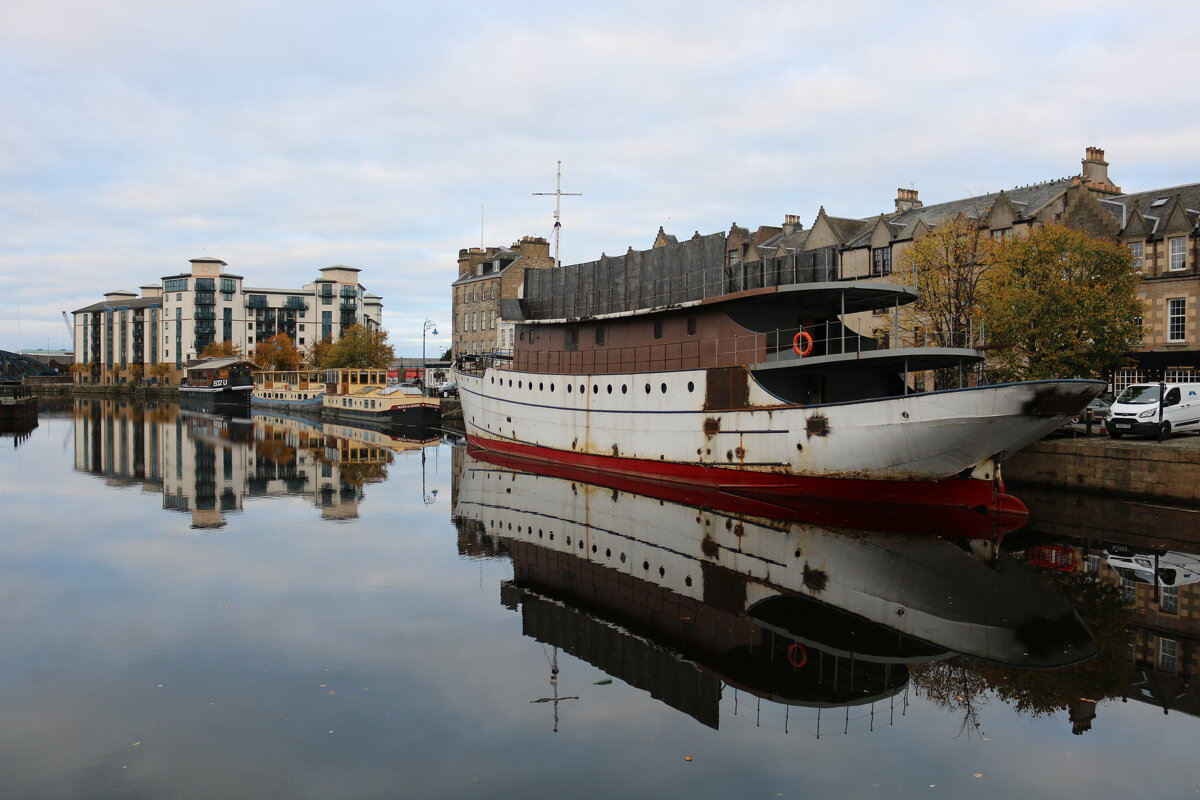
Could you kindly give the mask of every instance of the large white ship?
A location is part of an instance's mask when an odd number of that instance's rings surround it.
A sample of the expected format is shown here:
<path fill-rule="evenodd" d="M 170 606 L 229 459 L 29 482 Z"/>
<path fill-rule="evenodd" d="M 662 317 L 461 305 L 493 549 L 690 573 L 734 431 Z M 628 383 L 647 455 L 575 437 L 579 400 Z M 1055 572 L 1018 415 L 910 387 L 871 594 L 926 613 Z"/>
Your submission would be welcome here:
<path fill-rule="evenodd" d="M 710 484 L 731 492 L 786 501 L 796 497 L 896 503 L 1021 508 L 1004 493 L 999 467 L 1004 457 L 1041 438 L 1080 411 L 1105 385 L 1097 380 L 1061 380 L 979 386 L 978 365 L 984 360 L 977 331 L 964 331 L 946 346 L 933 346 L 900 330 L 898 308 L 917 299 L 912 289 L 876 281 L 840 280 L 816 253 L 803 253 L 730 267 L 693 267 L 712 262 L 700 239 L 692 252 L 685 247 L 650 264 L 625 258 L 526 273 L 523 299 L 506 303 L 504 316 L 517 321 L 513 352 L 460 358 L 455 368 L 468 440 L 475 446 L 522 457 L 672 481 Z M 869 337 L 845 324 L 851 315 L 871 313 L 879 319 Z M 916 391 L 916 377 L 937 375 L 941 389 Z"/>

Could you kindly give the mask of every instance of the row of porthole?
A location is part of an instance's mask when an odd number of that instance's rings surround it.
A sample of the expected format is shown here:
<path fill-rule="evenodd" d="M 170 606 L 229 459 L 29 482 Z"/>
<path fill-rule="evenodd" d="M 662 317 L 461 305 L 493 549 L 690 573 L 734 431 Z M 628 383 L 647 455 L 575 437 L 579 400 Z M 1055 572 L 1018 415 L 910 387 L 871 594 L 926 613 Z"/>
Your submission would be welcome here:
<path fill-rule="evenodd" d="M 526 386 L 526 381 L 518 380 L 515 388 L 520 389 L 528 388 L 531 392 L 534 387 L 533 381 L 528 381 Z M 693 381 L 688 381 L 686 390 L 690 393 L 695 391 L 695 385 Z M 628 394 L 628 384 L 620 384 L 620 390 L 622 394 Z M 645 383 L 644 388 L 645 394 L 650 394 L 652 390 L 651 383 Z M 566 390 L 569 395 L 575 392 L 573 384 L 566 384 Z M 667 383 L 660 383 L 660 393 L 667 394 Z M 579 384 L 578 391 L 581 395 L 586 393 L 586 384 Z M 592 384 L 592 394 L 599 394 L 599 384 Z M 607 393 L 611 395 L 614 391 L 614 384 L 607 384 Z M 538 391 L 545 391 L 545 382 L 538 382 Z M 549 383 L 549 392 L 554 392 L 556 387 L 554 383 Z M 513 387 L 513 379 L 508 379 L 507 386 Z M 496 384 L 496 379 L 492 376 L 491 383 Z M 501 379 L 502 386 L 505 379 Z"/>
<path fill-rule="evenodd" d="M 556 536 L 552 530 L 548 534 L 542 529 L 537 529 L 537 538 L 547 538 L 552 542 Z M 516 530 L 518 534 L 525 533 L 532 537 L 534 530 L 531 525 L 527 530 L 522 525 L 518 525 Z M 627 559 L 626 554 L 623 552 L 618 555 L 620 563 L 626 563 Z M 691 587 L 693 583 L 691 576 L 685 576 L 685 585 Z M 658 571 L 660 578 L 665 577 L 665 567 L 659 566 Z M 578 549 L 583 550 L 585 546 L 583 539 L 577 539 Z M 612 558 L 612 549 L 605 548 L 605 558 Z M 644 561 L 642 566 L 644 571 L 650 571 L 650 565 L 648 561 Z M 593 544 L 590 551 L 594 554 L 598 554 L 598 546 Z M 566 546 L 571 547 L 571 536 L 566 536 L 565 541 Z M 492 529 L 496 528 L 496 520 L 490 520 L 489 524 Z M 507 529 L 511 531 L 513 526 L 510 521 L 507 525 Z M 501 528 L 505 524 L 501 523 Z"/>

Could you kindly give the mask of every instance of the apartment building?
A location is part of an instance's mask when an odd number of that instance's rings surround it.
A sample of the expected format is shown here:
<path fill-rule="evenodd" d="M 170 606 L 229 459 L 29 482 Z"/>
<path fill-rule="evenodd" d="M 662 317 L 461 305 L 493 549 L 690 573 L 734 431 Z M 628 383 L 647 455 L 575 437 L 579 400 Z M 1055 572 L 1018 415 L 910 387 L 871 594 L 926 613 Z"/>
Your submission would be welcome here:
<path fill-rule="evenodd" d="M 381 328 L 382 297 L 364 292 L 357 268 L 341 265 L 320 268 L 318 278 L 298 289 L 257 288 L 244 285 L 243 276 L 226 271 L 227 263 L 217 258 L 190 259 L 188 271 L 161 277 L 161 283 L 139 286 L 140 294 L 122 290 L 105 293 L 103 300 L 73 312 L 77 381 L 85 383 L 120 383 L 150 375 L 151 368 L 161 363 L 169 365 L 170 380 L 178 381 L 186 364 L 211 343 L 228 341 L 250 354 L 256 343 L 285 332 L 302 351 L 323 339 L 338 340 L 344 330 L 355 324 Z"/>
<path fill-rule="evenodd" d="M 515 324 L 502 318 L 501 310 L 504 300 L 514 300 L 519 297 L 526 270 L 550 268 L 554 265 L 547 240 L 540 237 L 526 236 L 509 247 L 465 248 L 459 251 L 458 278 L 452 284 L 453 351 L 456 355 L 488 352 L 512 348 Z"/>

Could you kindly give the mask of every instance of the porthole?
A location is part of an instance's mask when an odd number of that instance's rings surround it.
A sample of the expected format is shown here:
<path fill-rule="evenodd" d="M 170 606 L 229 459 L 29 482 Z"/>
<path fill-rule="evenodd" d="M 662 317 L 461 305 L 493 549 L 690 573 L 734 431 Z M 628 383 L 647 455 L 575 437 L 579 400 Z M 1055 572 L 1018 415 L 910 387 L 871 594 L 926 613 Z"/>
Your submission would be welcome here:
<path fill-rule="evenodd" d="M 597 553 L 598 549 L 597 545 L 593 544 L 591 549 L 592 553 Z"/>
<path fill-rule="evenodd" d="M 665 577 L 665 568 L 660 566 L 659 570 L 658 571 L 660 578 Z"/>
<path fill-rule="evenodd" d="M 605 553 L 605 557 L 610 559 L 611 555 L 611 550 L 610 548 L 606 548 Z"/>
<path fill-rule="evenodd" d="M 583 540 L 579 540 L 578 543 L 578 547 L 580 550 L 584 549 L 585 544 Z"/>
<path fill-rule="evenodd" d="M 549 540 L 553 541 L 554 539 L 554 533 L 552 532 L 550 532 L 548 536 Z"/>
<path fill-rule="evenodd" d="M 667 386 L 665 382 L 661 384 L 660 388 L 662 393 L 665 394 L 667 391 Z"/>
<path fill-rule="evenodd" d="M 580 386 L 579 384 L 579 393 L 583 395 L 586 391 L 585 385 L 581 384 Z"/>
<path fill-rule="evenodd" d="M 689 393 L 695 392 L 694 391 L 695 387 L 694 383 L 695 382 L 689 381 L 687 385 L 687 389 Z"/>
<path fill-rule="evenodd" d="M 648 562 L 649 561 L 644 561 L 643 564 L 643 569 L 644 571 L 648 571 L 650 566 Z"/>
<path fill-rule="evenodd" d="M 648 382 L 644 387 L 645 393 L 649 394 L 651 391 L 651 386 Z"/>
<path fill-rule="evenodd" d="M 685 576 L 685 584 L 686 586 L 691 587 L 693 582 L 691 577 L 687 576 L 686 578 Z"/>
<path fill-rule="evenodd" d="M 512 387 L 512 381 L 510 378 L 508 381 L 508 386 L 511 387 Z"/>
<path fill-rule="evenodd" d="M 625 563 L 626 559 L 626 555 L 622 552 L 619 557 L 619 559 L 621 563 Z"/>
<path fill-rule="evenodd" d="M 522 381 L 518 381 L 517 388 L 519 389 L 523 388 L 522 383 Z"/>
<path fill-rule="evenodd" d="M 550 385 L 550 391 L 553 392 L 555 391 L 555 385 L 556 384 L 552 383 Z"/>
<path fill-rule="evenodd" d="M 544 391 L 544 384 L 540 381 L 538 385 L 538 390 L 540 391 Z"/>
<path fill-rule="evenodd" d="M 567 390 L 568 394 L 574 393 L 573 392 L 573 385 L 569 384 L 568 383 Z"/>
<path fill-rule="evenodd" d="M 628 386 L 624 384 L 622 384 L 621 389 L 622 394 L 627 394 L 628 390 Z"/>
<path fill-rule="evenodd" d="M 567 536 L 565 540 L 566 545 L 569 546 L 571 545 L 571 537 Z"/>
<path fill-rule="evenodd" d="M 490 381 L 493 385 L 495 383 L 495 376 L 491 377 Z"/>
<path fill-rule="evenodd" d="M 598 394 L 598 390 L 599 390 L 598 384 L 594 384 L 593 387 L 593 394 Z"/>
<path fill-rule="evenodd" d="M 611 395 L 613 392 L 613 388 L 612 384 L 608 384 L 607 387 L 607 393 Z"/>

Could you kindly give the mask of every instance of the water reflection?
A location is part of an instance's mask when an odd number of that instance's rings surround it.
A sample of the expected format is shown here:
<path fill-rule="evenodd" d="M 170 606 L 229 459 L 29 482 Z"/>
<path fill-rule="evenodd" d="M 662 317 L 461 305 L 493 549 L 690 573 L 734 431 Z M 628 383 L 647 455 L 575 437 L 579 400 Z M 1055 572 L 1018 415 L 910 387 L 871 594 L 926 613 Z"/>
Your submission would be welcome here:
<path fill-rule="evenodd" d="M 502 587 L 502 603 L 521 613 L 524 634 L 587 661 L 714 728 L 720 726 L 720 699 L 732 691 L 781 707 L 786 726 L 809 725 L 817 735 L 894 721 L 903 711 L 912 682 L 929 694 L 945 688 L 954 697 L 962 674 L 984 687 L 1004 676 L 1091 662 L 1100 650 L 1097 640 L 1058 586 L 1000 547 L 1005 529 L 1004 520 L 929 512 L 919 518 L 927 533 L 913 534 L 914 513 L 850 514 L 854 523 L 872 522 L 870 529 L 830 525 L 840 511 L 824 507 L 818 525 L 805 513 L 766 517 L 740 500 L 698 488 L 685 491 L 645 482 L 630 486 L 559 468 L 535 474 L 508 460 L 459 448 L 455 453 L 454 514 L 463 553 L 501 555 L 512 560 L 514 578 Z M 1080 695 L 1073 688 L 1058 704 L 1068 705 Z M 816 710 L 793 718 L 794 709 Z"/>
<path fill-rule="evenodd" d="M 74 468 L 102 477 L 113 486 L 140 485 L 144 490 L 162 492 L 164 509 L 189 514 L 193 529 L 219 529 L 226 525 L 226 514 L 240 512 L 245 498 L 297 495 L 309 498 L 325 520 L 356 519 L 366 484 L 384 482 L 396 454 L 427 447 L 441 440 L 436 432 L 424 429 L 393 429 L 385 431 L 278 416 L 255 414 L 252 419 L 214 416 L 184 410 L 174 403 L 139 404 L 109 399 L 75 399 L 72 410 L 75 432 Z"/>

